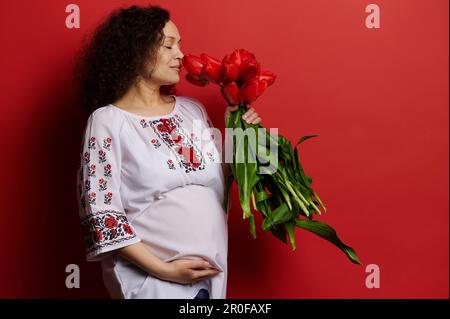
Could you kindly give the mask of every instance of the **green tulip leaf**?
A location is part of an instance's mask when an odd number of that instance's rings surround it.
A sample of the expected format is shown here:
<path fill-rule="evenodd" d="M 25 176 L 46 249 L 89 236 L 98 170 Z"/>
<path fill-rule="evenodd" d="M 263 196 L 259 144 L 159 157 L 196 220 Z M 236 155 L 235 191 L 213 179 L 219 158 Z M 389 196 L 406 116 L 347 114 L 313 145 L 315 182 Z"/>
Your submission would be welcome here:
<path fill-rule="evenodd" d="M 293 251 L 296 250 L 295 235 L 295 225 L 296 227 L 295 221 L 289 221 L 284 224 L 289 237 L 290 243 Z"/>
<path fill-rule="evenodd" d="M 336 246 L 345 253 L 345 255 L 349 258 L 351 262 L 361 265 L 361 263 L 358 258 L 356 252 L 350 247 L 346 245 L 341 241 L 337 235 L 335 230 L 330 226 L 322 222 L 310 220 L 302 220 L 298 219 L 296 222 L 296 226 L 300 227 L 309 231 L 325 239 L 330 242 Z"/>

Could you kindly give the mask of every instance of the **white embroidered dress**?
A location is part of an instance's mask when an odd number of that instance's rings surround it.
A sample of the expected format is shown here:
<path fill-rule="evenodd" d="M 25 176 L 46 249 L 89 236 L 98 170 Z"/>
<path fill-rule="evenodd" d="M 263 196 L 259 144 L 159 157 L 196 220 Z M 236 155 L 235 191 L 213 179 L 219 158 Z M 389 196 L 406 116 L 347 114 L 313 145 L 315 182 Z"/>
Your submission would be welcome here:
<path fill-rule="evenodd" d="M 213 130 L 209 116 L 201 102 L 191 97 L 171 95 L 175 98 L 175 106 L 172 112 L 163 116 L 147 117 L 128 112 L 110 104 L 95 110 L 88 119 L 81 151 L 81 163 L 78 175 L 78 193 L 81 223 L 83 228 L 88 261 L 101 261 L 105 286 L 112 298 L 182 298 L 192 299 L 202 287 L 210 291 L 210 298 L 226 298 L 228 232 L 227 227 L 228 215 L 223 206 L 225 184 L 220 158 L 221 139 Z M 152 253 L 166 261 L 181 259 L 204 259 L 223 272 L 197 283 L 184 285 L 159 279 L 149 274 L 116 253 L 117 249 L 142 241 Z"/>

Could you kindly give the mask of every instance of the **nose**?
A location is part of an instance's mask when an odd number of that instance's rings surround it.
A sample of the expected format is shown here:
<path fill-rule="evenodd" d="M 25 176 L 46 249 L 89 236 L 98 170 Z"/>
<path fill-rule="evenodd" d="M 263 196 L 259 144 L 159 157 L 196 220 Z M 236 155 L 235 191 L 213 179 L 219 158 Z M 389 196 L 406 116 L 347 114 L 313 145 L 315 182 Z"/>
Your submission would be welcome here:
<path fill-rule="evenodd" d="M 179 60 L 183 59 L 184 55 L 182 52 L 181 48 L 180 47 L 177 51 L 177 55 L 176 59 L 181 59 Z"/>

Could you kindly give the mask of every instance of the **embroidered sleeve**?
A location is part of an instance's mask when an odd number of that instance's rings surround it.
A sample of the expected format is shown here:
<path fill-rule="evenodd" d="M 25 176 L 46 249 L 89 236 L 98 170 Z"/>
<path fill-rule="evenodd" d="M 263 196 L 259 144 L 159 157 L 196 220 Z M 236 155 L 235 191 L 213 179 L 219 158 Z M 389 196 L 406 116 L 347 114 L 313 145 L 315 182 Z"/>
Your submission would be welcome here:
<path fill-rule="evenodd" d="M 88 119 L 83 140 L 81 145 L 80 164 L 78 172 L 78 194 L 81 223 L 86 251 L 87 261 L 97 261 L 106 257 L 106 253 L 141 241 L 128 221 L 125 209 L 122 204 L 119 191 L 120 183 L 121 160 L 119 130 L 108 110 L 97 110 Z"/>

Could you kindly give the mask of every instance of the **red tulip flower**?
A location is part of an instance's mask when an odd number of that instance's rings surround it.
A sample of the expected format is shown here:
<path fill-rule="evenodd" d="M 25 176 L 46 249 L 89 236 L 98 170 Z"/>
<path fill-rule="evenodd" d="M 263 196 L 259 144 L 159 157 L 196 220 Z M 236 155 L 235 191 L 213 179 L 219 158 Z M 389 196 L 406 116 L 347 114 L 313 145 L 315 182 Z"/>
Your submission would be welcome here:
<path fill-rule="evenodd" d="M 186 79 L 193 84 L 199 86 L 206 86 L 210 82 L 217 84 L 222 85 L 224 79 L 222 69 L 222 63 L 206 54 L 207 53 L 202 53 L 200 57 L 188 54 L 183 57 L 182 62 L 183 66 L 187 71 Z"/>
<path fill-rule="evenodd" d="M 240 81 L 244 82 L 249 79 L 260 73 L 261 68 L 259 63 L 256 59 L 253 53 L 248 52 L 244 49 L 237 49 L 228 56 L 224 57 L 224 62 L 229 65 L 229 64 L 233 64 L 237 67 Z"/>
<path fill-rule="evenodd" d="M 231 62 L 228 55 L 227 54 L 222 61 L 222 66 L 223 70 L 222 70 L 226 81 L 232 82 L 236 81 L 239 77 L 239 71 L 238 67 L 235 63 Z"/>
<path fill-rule="evenodd" d="M 201 77 L 205 63 L 202 59 L 196 56 L 188 54 L 186 54 L 183 58 L 182 62 L 184 67 L 190 75 L 191 75 L 197 78 Z"/>
<path fill-rule="evenodd" d="M 203 73 L 205 78 L 211 82 L 215 83 L 216 84 L 221 84 L 223 80 L 222 66 L 221 62 L 215 59 L 204 53 L 202 53 L 200 57 L 201 57 L 202 61 L 204 61 Z"/>
<path fill-rule="evenodd" d="M 268 87 L 273 84 L 276 78 L 275 74 L 269 71 L 265 71 L 261 72 L 261 65 L 256 59 L 254 54 L 244 49 L 237 49 L 230 54 L 227 55 L 220 61 L 203 52 L 199 57 L 188 54 L 184 56 L 182 63 L 187 72 L 186 79 L 191 83 L 197 86 L 204 87 L 210 82 L 219 85 L 221 90 L 222 95 L 229 105 L 245 104 L 249 104 L 256 100 L 265 90 Z"/>
<path fill-rule="evenodd" d="M 207 85 L 208 84 L 208 80 L 200 78 L 201 77 L 195 77 L 195 76 L 191 74 L 187 74 L 185 78 L 191 83 L 197 86 L 203 87 Z"/>
<path fill-rule="evenodd" d="M 276 76 L 272 72 L 266 71 L 258 75 L 245 82 L 243 86 L 240 90 L 240 95 L 241 103 L 245 103 L 250 104 L 258 98 L 266 89 L 268 87 L 274 83 Z"/>
<path fill-rule="evenodd" d="M 241 103 L 240 94 L 239 89 L 235 81 L 221 87 L 221 93 L 224 98 L 225 98 L 229 105 L 236 105 Z"/>
<path fill-rule="evenodd" d="M 258 76 L 259 80 L 263 80 L 267 82 L 267 87 L 271 86 L 274 82 L 276 78 L 276 75 L 273 73 L 269 71 L 262 71 Z"/>
<path fill-rule="evenodd" d="M 267 83 L 265 80 L 261 80 L 257 77 L 253 77 L 255 78 L 249 80 L 245 82 L 244 86 L 242 87 L 240 91 L 240 95 L 242 102 L 249 104 L 250 104 L 254 101 L 264 92 L 267 87 Z"/>

